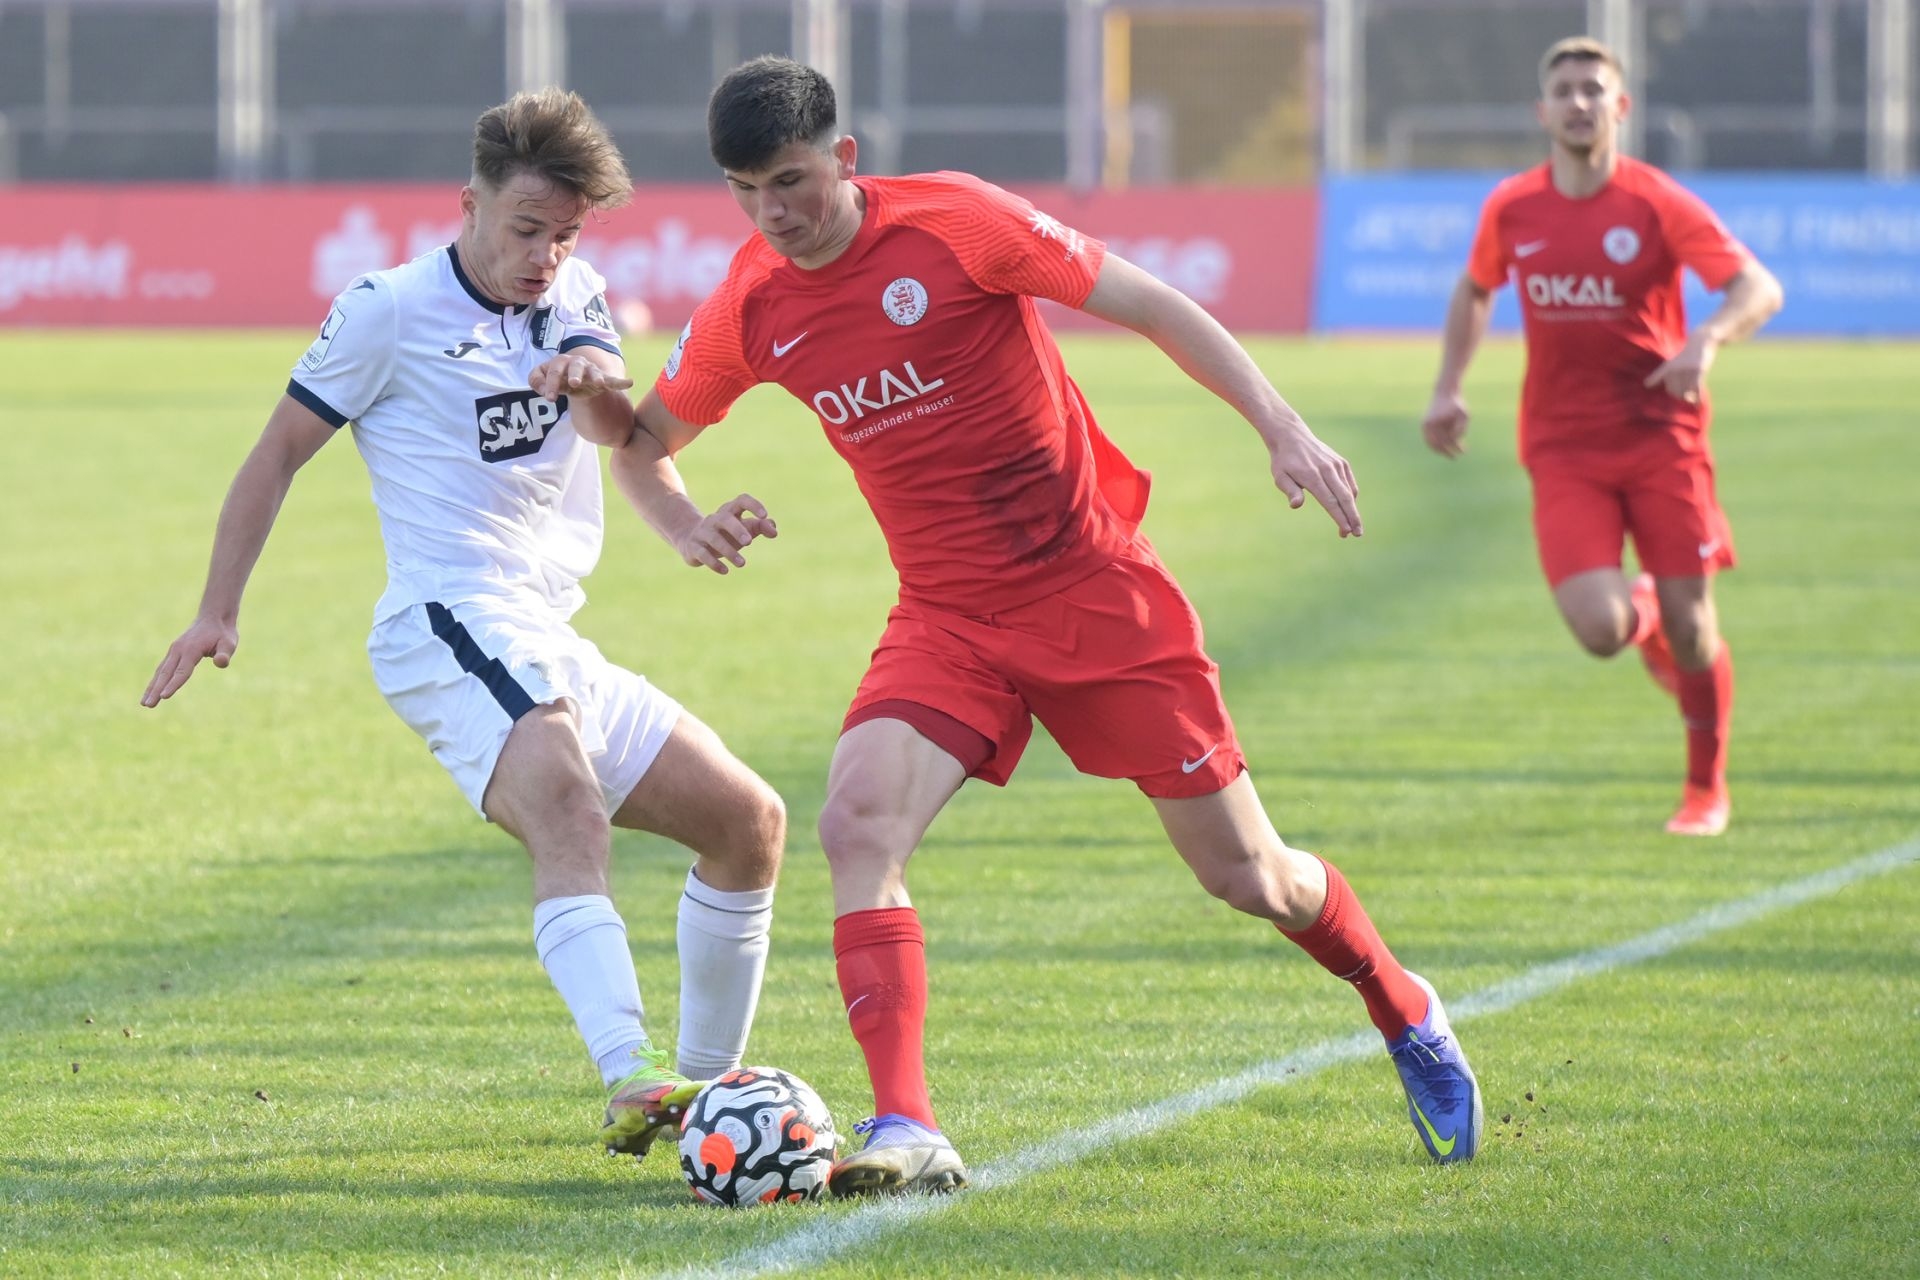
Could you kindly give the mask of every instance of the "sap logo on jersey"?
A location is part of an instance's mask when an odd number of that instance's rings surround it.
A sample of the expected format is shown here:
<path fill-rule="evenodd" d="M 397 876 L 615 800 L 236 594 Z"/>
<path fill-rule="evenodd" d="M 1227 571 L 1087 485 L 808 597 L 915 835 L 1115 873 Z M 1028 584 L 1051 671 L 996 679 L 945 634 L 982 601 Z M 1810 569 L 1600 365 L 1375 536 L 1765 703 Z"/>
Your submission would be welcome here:
<path fill-rule="evenodd" d="M 487 462 L 499 462 L 528 456 L 539 452 L 549 432 L 567 411 L 567 397 L 561 396 L 556 404 L 530 389 L 479 398 L 475 400 L 480 454 Z"/>
<path fill-rule="evenodd" d="M 1613 276 L 1529 275 L 1524 278 L 1524 285 L 1528 299 L 1537 307 L 1624 308 L 1627 302 L 1619 294 Z"/>
<path fill-rule="evenodd" d="M 894 405 L 916 400 L 943 386 L 945 379 L 936 377 L 929 381 L 923 380 L 911 361 L 903 362 L 900 373 L 888 368 L 876 376 L 863 377 L 853 384 L 842 384 L 836 389 L 823 390 L 812 397 L 812 405 L 823 420 L 834 425 L 840 425 Z M 873 397 L 869 396 L 869 382 L 874 382 Z"/>

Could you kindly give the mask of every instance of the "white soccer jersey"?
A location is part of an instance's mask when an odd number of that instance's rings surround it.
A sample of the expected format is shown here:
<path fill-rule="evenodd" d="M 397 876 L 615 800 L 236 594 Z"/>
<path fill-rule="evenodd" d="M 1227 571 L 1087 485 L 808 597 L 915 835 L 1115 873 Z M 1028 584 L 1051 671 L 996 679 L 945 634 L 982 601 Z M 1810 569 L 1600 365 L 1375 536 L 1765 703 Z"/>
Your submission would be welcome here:
<path fill-rule="evenodd" d="M 288 394 L 336 427 L 352 422 L 354 439 L 368 469 L 388 559 L 388 587 L 376 608 L 376 620 L 412 605 L 532 591 L 567 616 L 585 601 L 578 582 L 594 568 L 603 542 L 602 492 L 597 451 L 572 429 L 566 398 L 549 402 L 528 386 L 532 369 L 555 354 L 588 345 L 620 353 L 599 275 L 577 257 L 563 262 L 549 291 L 530 307 L 497 304 L 478 292 L 450 245 L 399 267 L 362 276 L 337 297 L 317 339 L 293 369 Z"/>

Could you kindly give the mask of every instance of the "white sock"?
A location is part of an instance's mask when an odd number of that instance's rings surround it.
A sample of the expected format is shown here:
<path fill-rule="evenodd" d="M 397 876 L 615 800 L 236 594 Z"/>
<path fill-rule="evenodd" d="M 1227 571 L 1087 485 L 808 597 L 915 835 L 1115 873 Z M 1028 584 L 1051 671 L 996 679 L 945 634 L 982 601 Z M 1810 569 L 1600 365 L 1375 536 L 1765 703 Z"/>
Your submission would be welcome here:
<path fill-rule="evenodd" d="M 534 907 L 535 945 L 539 958 L 576 1021 L 576 1026 L 605 1083 L 611 1085 L 633 1071 L 632 1050 L 650 1045 L 643 1027 L 643 1007 L 623 920 L 606 895 L 585 895 L 547 899 Z"/>
<path fill-rule="evenodd" d="M 681 997 L 677 1070 L 692 1079 L 710 1079 L 740 1065 L 758 1001 L 768 952 L 774 888 L 725 893 L 706 885 L 690 870 L 678 910 L 677 941 L 681 972 Z"/>

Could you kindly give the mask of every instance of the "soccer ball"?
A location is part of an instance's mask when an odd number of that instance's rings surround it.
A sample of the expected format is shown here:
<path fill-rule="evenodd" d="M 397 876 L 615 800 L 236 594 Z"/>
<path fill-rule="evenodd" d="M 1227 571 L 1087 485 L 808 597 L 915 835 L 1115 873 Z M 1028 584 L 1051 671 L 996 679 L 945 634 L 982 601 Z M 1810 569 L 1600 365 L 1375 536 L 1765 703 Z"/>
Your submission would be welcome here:
<path fill-rule="evenodd" d="M 748 1067 L 729 1072 L 702 1089 L 690 1105 L 683 1121 L 680 1145 L 682 1171 L 694 1196 L 704 1203 L 733 1207 L 764 1203 L 814 1200 L 824 1194 L 837 1140 L 831 1115 L 812 1088 L 793 1075 L 771 1067 Z"/>

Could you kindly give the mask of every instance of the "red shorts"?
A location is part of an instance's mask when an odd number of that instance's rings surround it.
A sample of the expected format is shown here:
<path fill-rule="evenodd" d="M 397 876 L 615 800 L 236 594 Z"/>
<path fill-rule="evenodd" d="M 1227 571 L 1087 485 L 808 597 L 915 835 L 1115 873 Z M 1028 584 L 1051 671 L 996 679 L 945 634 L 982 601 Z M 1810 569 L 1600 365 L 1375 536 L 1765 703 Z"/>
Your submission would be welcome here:
<path fill-rule="evenodd" d="M 1536 459 L 1529 467 L 1534 496 L 1534 525 L 1541 563 L 1551 586 L 1580 572 L 1621 566 L 1623 540 L 1630 533 L 1641 569 L 1658 577 L 1706 576 L 1736 563 L 1730 526 L 1716 499 L 1712 461 L 1705 453 L 1686 453 L 1663 439 L 1659 446 L 1623 455 L 1550 456 Z"/>
<path fill-rule="evenodd" d="M 1003 786 L 1017 765 L 1037 717 L 1080 771 L 1096 776 L 1132 779 L 1149 797 L 1182 798 L 1213 794 L 1235 780 L 1245 764 L 1218 685 L 1218 668 L 1203 651 L 1201 624 L 1192 606 L 1143 537 L 1129 553 L 1054 595 L 988 617 L 968 617 L 907 601 L 896 605 L 846 718 L 845 729 L 875 717 L 904 719 L 968 766 L 970 775 Z M 948 718 L 963 727 L 957 735 L 941 731 Z"/>

